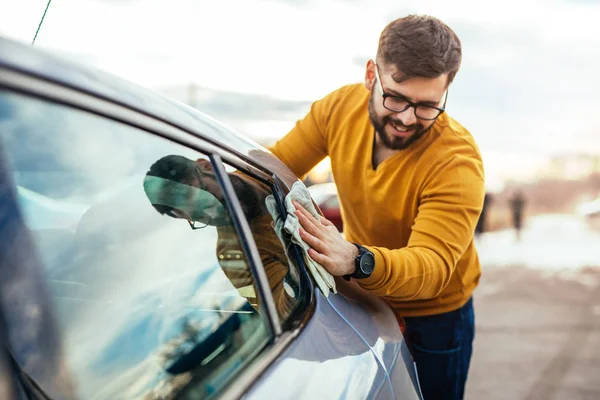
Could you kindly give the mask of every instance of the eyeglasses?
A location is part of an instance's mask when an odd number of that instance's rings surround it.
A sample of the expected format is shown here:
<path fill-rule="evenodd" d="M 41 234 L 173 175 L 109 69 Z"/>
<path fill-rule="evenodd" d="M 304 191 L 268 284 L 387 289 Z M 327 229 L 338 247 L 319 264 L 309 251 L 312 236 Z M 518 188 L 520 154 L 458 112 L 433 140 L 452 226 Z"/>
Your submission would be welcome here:
<path fill-rule="evenodd" d="M 448 95 L 448 90 L 446 90 L 446 94 L 442 108 L 420 103 L 415 103 L 411 101 L 403 96 L 385 93 L 378 70 L 378 66 L 375 64 L 375 69 L 377 82 L 383 98 L 383 106 L 387 109 L 393 112 L 400 113 L 405 111 L 409 108 L 412 107 L 417 118 L 425 120 L 435 120 L 444 112 Z"/>
<path fill-rule="evenodd" d="M 178 209 L 171 209 L 167 214 L 173 218 L 184 219 L 187 221 L 191 229 L 194 230 L 202 229 L 208 226 L 209 222 L 198 222 L 192 219 L 184 212 Z M 201 190 L 207 191 L 207 187 L 202 177 L 205 175 L 214 175 L 205 171 L 198 165 L 196 165 L 196 171 L 198 175 L 198 179 Z"/>
<path fill-rule="evenodd" d="M 167 212 L 167 216 L 168 215 L 174 218 L 181 219 L 185 219 L 188 223 L 191 229 L 193 230 L 202 229 L 209 225 L 207 224 L 209 223 L 197 223 L 199 222 L 193 220 L 184 212 L 178 209 L 172 209 Z"/>
<path fill-rule="evenodd" d="M 195 221 L 187 220 L 188 223 L 191 229 L 194 230 L 202 229 L 208 226 L 208 223 L 203 223 L 205 224 L 201 225 Z"/>

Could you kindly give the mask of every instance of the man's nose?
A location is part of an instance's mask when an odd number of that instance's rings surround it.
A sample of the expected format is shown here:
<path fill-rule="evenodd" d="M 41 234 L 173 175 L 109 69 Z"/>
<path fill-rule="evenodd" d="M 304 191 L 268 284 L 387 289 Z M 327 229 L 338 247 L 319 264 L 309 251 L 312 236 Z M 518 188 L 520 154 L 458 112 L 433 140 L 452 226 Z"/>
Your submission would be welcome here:
<path fill-rule="evenodd" d="M 396 118 L 400 120 L 405 126 L 409 126 L 417 123 L 417 118 L 415 112 L 415 108 L 411 106 L 402 112 L 396 113 Z"/>

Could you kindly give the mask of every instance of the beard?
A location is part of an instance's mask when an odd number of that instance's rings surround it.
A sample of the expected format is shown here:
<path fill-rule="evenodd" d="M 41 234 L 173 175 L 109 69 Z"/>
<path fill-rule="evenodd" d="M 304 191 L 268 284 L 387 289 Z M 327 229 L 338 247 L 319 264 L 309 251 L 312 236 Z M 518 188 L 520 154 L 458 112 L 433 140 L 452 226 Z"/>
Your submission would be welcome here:
<path fill-rule="evenodd" d="M 376 114 L 374 104 L 374 95 L 372 90 L 371 92 L 368 108 L 370 119 L 375 131 L 384 147 L 393 150 L 402 150 L 407 148 L 427 133 L 432 128 L 433 124 L 427 127 L 425 127 L 420 123 L 413 124 L 408 126 L 404 125 L 400 120 L 395 119 L 391 114 L 381 118 Z M 385 130 L 386 125 L 390 124 L 393 124 L 401 128 L 415 131 L 411 136 L 405 138 L 389 135 Z M 405 111 L 408 112 L 413 112 L 412 108 Z"/>

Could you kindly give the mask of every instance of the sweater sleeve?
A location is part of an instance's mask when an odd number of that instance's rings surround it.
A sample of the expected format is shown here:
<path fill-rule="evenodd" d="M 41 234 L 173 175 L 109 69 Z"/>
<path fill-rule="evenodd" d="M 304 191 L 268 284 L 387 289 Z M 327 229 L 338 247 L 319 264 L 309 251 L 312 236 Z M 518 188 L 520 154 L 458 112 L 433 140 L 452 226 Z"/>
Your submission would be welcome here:
<path fill-rule="evenodd" d="M 327 137 L 329 132 L 329 124 L 333 112 L 338 104 L 344 88 L 335 91 L 323 98 L 314 102 L 306 116 L 297 122 L 293 129 L 284 137 L 268 149 L 293 171 L 296 176 L 302 178 L 315 166 L 328 155 Z"/>
<path fill-rule="evenodd" d="M 400 249 L 390 249 L 379 247 L 367 247 L 375 254 L 375 268 L 370 278 L 357 281 L 363 288 L 399 301 L 431 299 L 438 296 L 448 284 L 459 260 L 473 239 L 474 230 L 482 209 L 485 192 L 482 163 L 478 156 L 456 155 L 437 169 L 425 185 L 420 198 L 420 203 L 407 246 Z"/>

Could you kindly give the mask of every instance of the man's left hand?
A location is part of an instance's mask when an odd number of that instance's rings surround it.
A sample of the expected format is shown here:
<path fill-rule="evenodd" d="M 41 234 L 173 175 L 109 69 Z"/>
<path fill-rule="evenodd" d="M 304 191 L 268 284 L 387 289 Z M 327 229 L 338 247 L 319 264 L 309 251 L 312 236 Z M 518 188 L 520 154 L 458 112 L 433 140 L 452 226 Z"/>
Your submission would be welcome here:
<path fill-rule="evenodd" d="M 299 203 L 294 201 L 293 203 L 296 209 L 295 214 L 298 218 L 302 226 L 299 230 L 300 236 L 311 248 L 308 253 L 310 257 L 325 268 L 330 273 L 335 276 L 341 276 L 351 274 L 355 272 L 355 260 L 358 255 L 358 250 L 355 245 L 345 240 L 333 223 L 321 216 L 318 220 L 302 207 Z"/>

